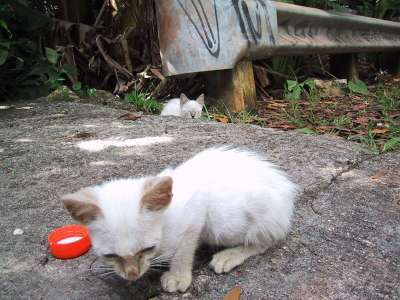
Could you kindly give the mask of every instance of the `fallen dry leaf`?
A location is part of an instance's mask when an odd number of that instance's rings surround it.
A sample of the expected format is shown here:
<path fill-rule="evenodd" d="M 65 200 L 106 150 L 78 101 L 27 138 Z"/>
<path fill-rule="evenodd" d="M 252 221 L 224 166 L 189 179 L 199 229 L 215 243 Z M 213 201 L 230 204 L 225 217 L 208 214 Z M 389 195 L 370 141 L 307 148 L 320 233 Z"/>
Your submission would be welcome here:
<path fill-rule="evenodd" d="M 127 113 L 122 115 L 118 118 L 120 119 L 123 118 L 121 119 L 133 121 L 137 120 L 141 118 L 141 115 L 136 115 L 131 113 Z"/>
<path fill-rule="evenodd" d="M 160 70 L 158 69 L 153 68 L 149 70 L 156 76 L 156 77 L 162 81 L 166 79 L 162 74 Z"/>
<path fill-rule="evenodd" d="M 361 110 L 362 110 L 368 107 L 369 104 L 365 103 L 363 104 L 357 104 L 352 107 L 352 109 L 356 111 Z M 358 100 L 362 99 L 360 98 L 361 99 L 356 99 Z M 358 96 L 357 98 L 359 98 Z"/>
<path fill-rule="evenodd" d="M 240 295 L 241 291 L 239 287 L 236 287 L 232 289 L 224 296 L 223 300 L 224 299 L 225 300 L 240 300 Z"/>
<path fill-rule="evenodd" d="M 392 117 L 396 117 L 400 116 L 400 111 L 390 111 L 392 112 L 388 112 L 388 115 Z"/>
<path fill-rule="evenodd" d="M 334 127 L 336 126 L 332 126 L 326 125 L 324 126 L 317 126 L 319 127 L 315 128 L 315 132 L 316 131 L 320 133 L 327 131 L 329 131 L 336 128 Z"/>
<path fill-rule="evenodd" d="M 298 126 L 287 124 L 272 124 L 268 127 L 281 129 L 283 130 L 296 129 L 297 127 Z"/>
<path fill-rule="evenodd" d="M 386 175 L 386 174 L 385 172 L 380 170 L 381 171 L 376 172 L 371 178 L 371 179 L 376 180 Z"/>
<path fill-rule="evenodd" d="M 66 138 L 67 140 L 82 139 L 86 139 L 91 138 L 96 136 L 96 133 L 91 132 L 79 131 L 74 131 L 76 132 L 67 135 Z"/>
<path fill-rule="evenodd" d="M 78 132 L 72 136 L 75 138 L 82 139 L 91 138 L 89 137 L 94 137 L 96 134 L 95 133 L 87 132 Z"/>
<path fill-rule="evenodd" d="M 387 128 L 378 128 L 371 130 L 374 132 L 372 133 L 379 134 L 384 134 L 388 132 L 390 130 Z"/>
<path fill-rule="evenodd" d="M 210 114 L 210 117 L 214 120 L 218 122 L 225 123 L 229 123 L 229 118 L 226 116 L 222 114 Z"/>
<path fill-rule="evenodd" d="M 271 102 L 267 104 L 267 108 L 284 108 L 288 106 L 288 103 L 276 102 L 272 102 L 271 100 Z"/>
<path fill-rule="evenodd" d="M 368 117 L 357 117 L 354 121 L 354 123 L 360 124 L 364 124 L 368 123 L 369 119 Z"/>

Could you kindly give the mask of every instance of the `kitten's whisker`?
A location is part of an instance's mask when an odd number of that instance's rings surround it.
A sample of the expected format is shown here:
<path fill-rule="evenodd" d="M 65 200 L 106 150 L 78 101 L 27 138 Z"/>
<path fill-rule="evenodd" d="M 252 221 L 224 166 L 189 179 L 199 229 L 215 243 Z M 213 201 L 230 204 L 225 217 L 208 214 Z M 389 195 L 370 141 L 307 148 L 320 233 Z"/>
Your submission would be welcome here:
<path fill-rule="evenodd" d="M 103 278 L 109 277 L 110 276 L 117 273 L 114 272 L 116 271 L 109 271 L 107 272 L 96 274 L 96 276 Z"/>
<path fill-rule="evenodd" d="M 172 259 L 170 258 L 162 258 L 164 259 L 152 260 L 151 259 L 151 263 L 157 263 L 162 262 L 160 263 L 167 262 L 168 262 Z"/>
<path fill-rule="evenodd" d="M 170 263 L 170 261 L 157 261 L 153 262 L 150 262 L 150 264 L 151 266 L 156 265 L 169 265 Z"/>
<path fill-rule="evenodd" d="M 150 267 L 149 266 L 149 270 L 153 272 L 160 272 L 160 273 L 165 271 L 163 270 L 158 269 Z"/>
<path fill-rule="evenodd" d="M 169 260 L 174 256 L 174 252 L 167 252 L 169 253 L 164 253 L 152 259 L 152 261 L 156 262 L 161 261 L 165 261 Z"/>
<path fill-rule="evenodd" d="M 92 270 L 101 270 L 105 269 L 112 270 L 113 268 L 109 266 L 100 266 L 92 268 Z"/>
<path fill-rule="evenodd" d="M 166 267 L 170 264 L 153 264 L 149 267 Z"/>

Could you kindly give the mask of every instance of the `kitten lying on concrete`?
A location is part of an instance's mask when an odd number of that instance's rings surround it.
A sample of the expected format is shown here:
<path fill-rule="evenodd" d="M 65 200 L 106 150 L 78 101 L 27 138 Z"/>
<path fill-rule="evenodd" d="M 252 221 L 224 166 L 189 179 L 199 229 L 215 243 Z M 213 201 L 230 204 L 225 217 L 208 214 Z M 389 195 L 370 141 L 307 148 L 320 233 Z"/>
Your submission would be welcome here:
<path fill-rule="evenodd" d="M 170 115 L 173 116 L 177 116 L 191 118 L 197 118 L 201 117 L 202 110 L 204 105 L 204 94 L 202 94 L 195 100 L 190 100 L 186 95 L 182 93 L 179 98 L 175 98 L 170 100 L 165 104 L 163 109 L 161 113 L 162 116 L 166 116 Z"/>
<path fill-rule="evenodd" d="M 228 272 L 245 261 L 249 257 L 263 252 L 275 242 L 284 238 L 289 231 L 297 188 L 284 173 L 255 153 L 238 149 L 223 147 L 209 149 L 201 152 L 174 169 L 167 169 L 155 176 L 114 180 L 97 186 L 89 187 L 63 197 L 64 205 L 74 219 L 88 226 L 94 251 L 111 265 L 120 276 L 130 281 L 136 280 L 148 270 L 167 262 L 171 265 L 169 271 L 164 273 L 161 279 L 163 289 L 170 292 L 178 291 L 183 292 L 190 286 L 192 279 L 192 267 L 195 250 L 202 243 L 227 247 L 214 255 L 210 264 L 216 273 Z"/>

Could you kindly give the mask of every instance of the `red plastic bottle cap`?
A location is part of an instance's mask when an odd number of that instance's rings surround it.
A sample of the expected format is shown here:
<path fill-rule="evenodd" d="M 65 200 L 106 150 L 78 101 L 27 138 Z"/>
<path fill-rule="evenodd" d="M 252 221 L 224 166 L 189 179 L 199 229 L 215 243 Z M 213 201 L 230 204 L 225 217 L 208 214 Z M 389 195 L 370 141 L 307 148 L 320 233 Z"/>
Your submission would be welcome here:
<path fill-rule="evenodd" d="M 50 251 L 53 256 L 57 258 L 64 259 L 69 259 L 77 257 L 82 255 L 87 252 L 90 248 L 91 244 L 88 231 L 86 227 L 82 225 L 73 224 L 67 225 L 57 228 L 48 234 L 48 242 Z"/>

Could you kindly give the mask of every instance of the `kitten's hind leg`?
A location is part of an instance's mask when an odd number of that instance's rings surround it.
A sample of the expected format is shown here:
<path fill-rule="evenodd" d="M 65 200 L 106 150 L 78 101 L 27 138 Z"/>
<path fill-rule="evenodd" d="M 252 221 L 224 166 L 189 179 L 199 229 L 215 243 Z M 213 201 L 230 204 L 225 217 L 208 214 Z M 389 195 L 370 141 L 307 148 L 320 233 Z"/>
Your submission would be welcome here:
<path fill-rule="evenodd" d="M 241 265 L 246 259 L 257 254 L 263 253 L 268 248 L 265 246 L 261 246 L 240 246 L 223 250 L 213 255 L 213 258 L 210 264 L 212 268 L 217 274 L 226 273 L 230 271 L 237 266 Z"/>

